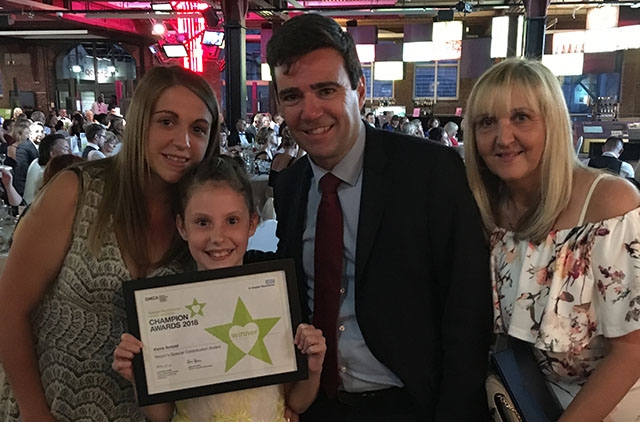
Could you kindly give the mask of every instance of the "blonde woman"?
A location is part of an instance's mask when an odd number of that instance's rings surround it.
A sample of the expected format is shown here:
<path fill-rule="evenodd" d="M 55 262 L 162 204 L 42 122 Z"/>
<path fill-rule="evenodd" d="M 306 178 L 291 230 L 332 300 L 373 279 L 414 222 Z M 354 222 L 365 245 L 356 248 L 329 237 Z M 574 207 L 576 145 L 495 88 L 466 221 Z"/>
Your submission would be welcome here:
<path fill-rule="evenodd" d="M 466 166 L 469 182 L 479 207 L 490 239 L 494 302 L 494 330 L 528 342 L 541 363 L 541 370 L 565 410 L 559 421 L 627 422 L 640 419 L 640 266 L 640 193 L 624 179 L 586 168 L 577 161 L 573 148 L 570 119 L 561 89 L 555 76 L 539 62 L 511 58 L 494 66 L 479 79 L 470 96 L 464 121 Z"/>
<path fill-rule="evenodd" d="M 458 146 L 459 144 L 457 139 L 457 135 L 459 127 L 456 123 L 452 121 L 448 121 L 443 127 L 444 130 L 447 134 L 452 146 Z"/>
<path fill-rule="evenodd" d="M 16 163 L 17 155 L 17 147 L 23 142 L 29 139 L 31 133 L 30 128 L 31 123 L 27 120 L 21 119 L 14 124 L 13 129 L 11 135 L 14 141 L 12 144 L 7 147 L 7 157 L 11 159 L 6 161 L 5 164 L 15 167 Z"/>
<path fill-rule="evenodd" d="M 4 370 L 0 375 L 0 421 L 43 421 L 114 420 L 145 421 L 136 403 L 131 385 L 109 368 L 112 353 L 127 328 L 121 286 L 126 280 L 176 273 L 193 267 L 187 251 L 177 232 L 172 207 L 176 184 L 187 170 L 207 157 L 218 153 L 217 136 L 219 110 L 214 93 L 203 78 L 180 67 L 155 67 L 148 71 L 138 85 L 130 107 L 129 124 L 121 152 L 116 156 L 89 162 L 60 173 L 45 186 L 16 230 L 12 250 L 0 280 L 0 357 Z"/>

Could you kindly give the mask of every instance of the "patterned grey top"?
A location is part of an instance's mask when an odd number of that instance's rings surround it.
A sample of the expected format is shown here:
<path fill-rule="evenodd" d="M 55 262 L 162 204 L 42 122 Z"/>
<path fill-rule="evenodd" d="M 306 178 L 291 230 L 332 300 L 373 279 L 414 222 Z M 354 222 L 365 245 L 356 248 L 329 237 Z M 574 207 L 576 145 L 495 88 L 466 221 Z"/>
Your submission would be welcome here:
<path fill-rule="evenodd" d="M 111 368 L 112 354 L 119 341 L 121 334 L 127 330 L 124 303 L 121 287 L 123 282 L 132 279 L 119 250 L 115 234 L 112 229 L 96 257 L 90 253 L 88 247 L 88 231 L 97 214 L 97 207 L 101 199 L 105 180 L 103 167 L 91 166 L 80 171 L 82 179 L 82 191 L 79 196 L 77 212 L 74 220 L 72 242 L 57 279 L 46 293 L 42 303 L 34 313 L 33 326 L 42 384 L 51 410 L 58 421 L 90 422 L 111 421 L 145 421 L 136 403 L 132 386 Z M 0 421 L 19 421 L 19 409 L 4 373 L 0 370 Z M 189 263 L 173 262 L 155 270 L 151 276 L 169 275 L 191 268 Z"/>

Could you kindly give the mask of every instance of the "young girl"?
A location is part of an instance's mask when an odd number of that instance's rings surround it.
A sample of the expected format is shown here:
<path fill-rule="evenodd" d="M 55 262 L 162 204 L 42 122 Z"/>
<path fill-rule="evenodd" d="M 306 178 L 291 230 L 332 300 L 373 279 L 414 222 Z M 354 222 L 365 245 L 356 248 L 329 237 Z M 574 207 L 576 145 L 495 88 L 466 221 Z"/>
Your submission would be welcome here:
<path fill-rule="evenodd" d="M 243 169 L 232 158 L 222 156 L 205 162 L 185 175 L 178 188 L 179 200 L 176 221 L 179 233 L 188 244 L 189 249 L 200 271 L 242 265 L 249 238 L 255 231 L 258 222 L 249 181 Z M 322 366 L 326 349 L 325 340 L 320 330 L 308 324 L 299 324 L 293 343 L 308 357 L 309 379 L 290 384 L 270 386 L 197 398 L 176 402 L 142 407 L 143 412 L 152 421 L 168 421 L 173 417 L 173 422 L 238 420 L 265 421 L 284 421 L 285 404 L 296 413 L 302 413 L 314 400 L 318 391 Z M 133 384 L 132 361 L 134 354 L 140 353 L 143 346 L 141 342 L 130 334 L 124 334 L 114 353 L 113 368 Z"/>

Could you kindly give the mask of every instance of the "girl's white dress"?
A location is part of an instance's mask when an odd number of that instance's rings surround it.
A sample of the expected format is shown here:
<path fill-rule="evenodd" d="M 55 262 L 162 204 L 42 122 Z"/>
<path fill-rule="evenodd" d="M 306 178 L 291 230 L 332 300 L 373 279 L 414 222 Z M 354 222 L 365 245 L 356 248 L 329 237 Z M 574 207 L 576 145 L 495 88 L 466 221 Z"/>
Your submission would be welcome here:
<path fill-rule="evenodd" d="M 278 385 L 269 386 L 213 395 L 176 402 L 176 415 L 172 422 L 285 422 L 284 415 L 285 406 L 283 385 Z"/>

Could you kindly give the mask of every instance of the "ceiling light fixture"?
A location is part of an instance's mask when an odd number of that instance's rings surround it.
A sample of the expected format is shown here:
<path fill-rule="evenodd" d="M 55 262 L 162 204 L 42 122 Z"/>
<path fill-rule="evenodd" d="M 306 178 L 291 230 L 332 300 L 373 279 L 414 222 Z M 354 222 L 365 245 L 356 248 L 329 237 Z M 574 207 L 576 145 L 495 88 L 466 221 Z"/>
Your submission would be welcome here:
<path fill-rule="evenodd" d="M 167 2 L 153 2 L 151 6 L 153 11 L 172 11 L 173 9 L 171 3 Z"/>
<path fill-rule="evenodd" d="M 18 37 L 23 36 L 54 36 L 63 35 L 67 36 L 86 35 L 88 34 L 88 30 L 18 30 L 14 31 L 0 31 L 0 36 L 14 36 Z"/>
<path fill-rule="evenodd" d="M 461 0 L 455 5 L 455 9 L 459 12 L 464 13 L 470 13 L 473 11 L 473 7 L 471 3 Z"/>

